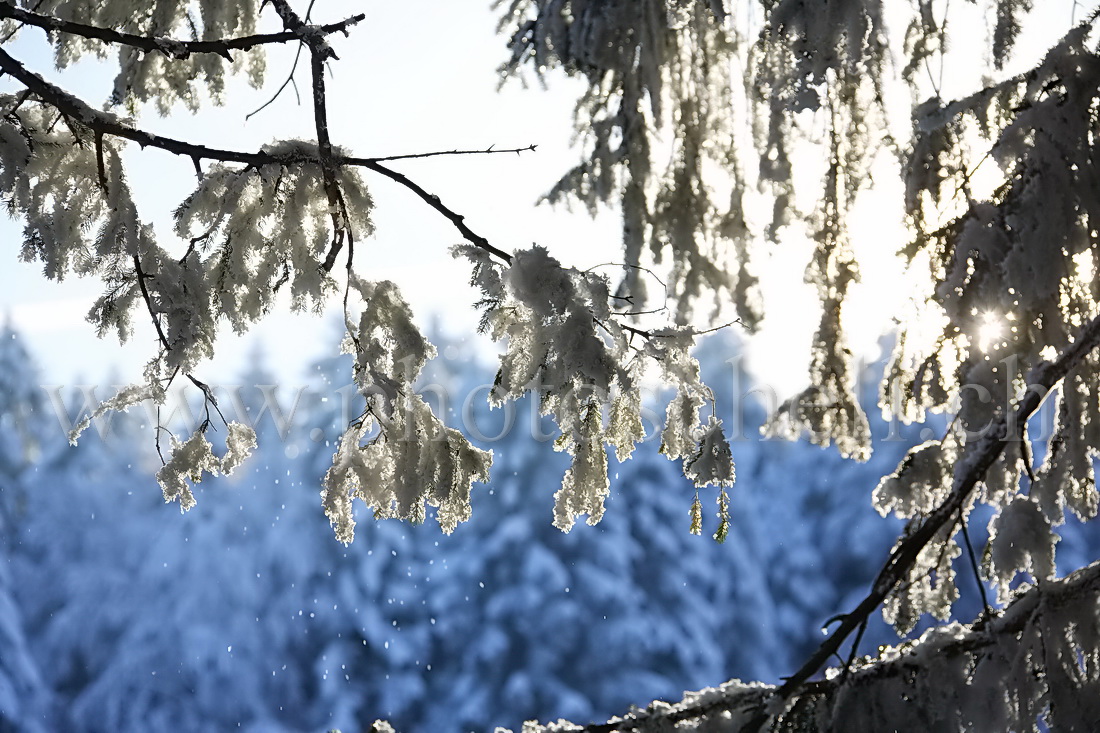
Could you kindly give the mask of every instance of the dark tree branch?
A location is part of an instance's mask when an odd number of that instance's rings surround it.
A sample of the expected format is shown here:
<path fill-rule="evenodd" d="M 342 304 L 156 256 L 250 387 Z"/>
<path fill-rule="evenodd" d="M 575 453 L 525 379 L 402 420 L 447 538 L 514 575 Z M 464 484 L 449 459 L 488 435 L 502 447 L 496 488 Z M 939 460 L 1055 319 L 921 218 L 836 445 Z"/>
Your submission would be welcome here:
<path fill-rule="evenodd" d="M 133 259 L 137 281 L 143 298 L 159 339 L 165 350 L 166 351 L 171 351 L 171 346 L 168 341 L 153 303 L 150 292 L 145 282 L 146 278 L 151 277 L 144 272 L 138 255 L 134 254 Z"/>
<path fill-rule="evenodd" d="M 344 200 L 337 182 L 327 115 L 327 105 L 324 76 L 326 59 L 331 55 L 331 51 L 322 40 L 310 42 L 315 122 L 323 182 L 330 209 L 333 226 L 333 241 L 323 264 L 323 269 L 328 273 L 332 268 L 345 240 L 351 245 L 354 236 Z"/>
<path fill-rule="evenodd" d="M 200 426 L 200 432 L 205 433 L 207 429 L 213 427 L 210 412 L 210 408 L 212 405 L 224 425 L 229 425 L 221 411 L 216 398 L 211 387 L 189 373 L 185 373 L 185 376 L 203 393 L 205 413 L 204 421 Z"/>
<path fill-rule="evenodd" d="M 315 126 L 322 177 L 333 225 L 333 239 L 322 266 L 324 272 L 330 272 L 345 242 L 352 243 L 353 235 L 350 220 L 337 181 L 327 114 L 327 103 L 324 74 L 326 61 L 330 58 L 335 58 L 335 54 L 326 42 L 324 35 L 312 31 L 290 6 L 287 0 L 268 0 L 282 20 L 286 30 L 296 35 L 309 49 L 311 56 L 311 64 Z"/>
<path fill-rule="evenodd" d="M 167 58 L 186 59 L 193 53 L 213 53 L 232 61 L 230 51 L 237 50 L 245 51 L 261 45 L 301 40 L 306 30 L 311 35 L 323 36 L 338 32 L 347 33 L 348 28 L 362 21 L 366 15 L 359 14 L 342 21 L 321 26 L 306 26 L 272 34 L 259 34 L 229 39 L 200 41 L 184 41 L 133 34 L 38 14 L 18 8 L 7 0 L 0 0 L 0 19 L 11 19 L 52 32 L 59 32 L 141 49 L 147 52 L 162 52 Z"/>
<path fill-rule="evenodd" d="M 255 166 L 277 162 L 295 162 L 284 159 L 278 159 L 267 153 L 248 153 L 214 148 L 165 137 L 144 131 L 123 123 L 116 116 L 93 109 L 81 100 L 27 69 L 16 59 L 0 47 L 0 69 L 22 83 L 42 101 L 56 108 L 65 115 L 94 131 L 133 141 L 143 147 L 152 147 L 195 159 L 206 159 L 239 163 Z"/>
<path fill-rule="evenodd" d="M 343 162 L 364 167 L 388 178 L 407 188 L 450 221 L 459 231 L 467 241 L 510 264 L 513 259 L 512 255 L 490 244 L 486 238 L 473 232 L 465 222 L 465 217 L 459 214 L 442 203 L 439 197 L 430 193 L 401 173 L 380 164 L 377 160 L 366 158 L 345 158 Z"/>
<path fill-rule="evenodd" d="M 107 181 L 105 167 L 103 145 L 103 132 L 95 132 L 95 147 L 97 162 L 97 173 L 99 185 L 102 191 L 107 192 Z"/>

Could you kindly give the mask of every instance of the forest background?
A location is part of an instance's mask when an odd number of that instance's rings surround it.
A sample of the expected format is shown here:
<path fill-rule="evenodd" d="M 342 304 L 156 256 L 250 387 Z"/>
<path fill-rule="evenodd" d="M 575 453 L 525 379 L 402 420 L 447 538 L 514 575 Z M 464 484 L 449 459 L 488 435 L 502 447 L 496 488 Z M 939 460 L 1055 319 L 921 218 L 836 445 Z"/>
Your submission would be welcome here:
<path fill-rule="evenodd" d="M 333 540 L 316 489 L 352 405 L 348 357 L 331 357 L 332 345 L 318 344 L 317 359 L 292 387 L 280 386 L 261 347 L 254 347 L 250 366 L 218 390 L 226 414 L 256 426 L 261 446 L 239 475 L 200 484 L 197 507 L 183 516 L 148 485 L 157 458 L 148 439 L 150 417 L 139 410 L 105 416 L 74 449 L 63 439 L 94 388 L 42 387 L 40 372 L 19 334 L 7 327 L 0 338 L 0 516 L 5 526 L 0 564 L 0 730 L 144 731 L 152 729 L 286 731 L 365 728 L 385 717 L 399 730 L 480 731 L 533 719 L 601 720 L 629 708 L 731 677 L 776 682 L 818 645 L 821 624 L 861 598 L 901 525 L 876 514 L 869 494 L 927 428 L 884 421 L 874 405 L 882 363 L 868 365 L 860 376 L 876 449 L 867 464 L 842 459 L 831 449 L 761 437 L 767 391 L 734 358 L 742 349 L 731 334 L 713 335 L 698 352 L 723 420 L 744 430 L 731 441 L 739 476 L 726 543 L 688 533 L 688 507 L 695 489 L 649 440 L 624 464 L 611 466 L 615 489 L 603 522 L 564 534 L 549 524 L 553 487 L 569 459 L 538 438 L 529 399 L 509 411 L 490 411 L 484 399 L 486 366 L 470 344 L 438 337 L 442 357 L 418 385 L 433 402 L 445 394 L 451 419 L 474 429 L 475 444 L 496 452 L 495 483 L 475 491 L 473 518 L 445 536 L 431 523 L 415 527 L 392 519 L 366 525 L 347 548 Z M 1086 564 L 1100 551 L 1096 525 L 1071 523 L 1061 529 L 1058 563 L 1070 569 Z M 973 584 L 962 582 L 957 617 L 971 619 L 981 608 Z M 877 615 L 865 639 L 865 649 L 899 640 Z M 200 401 L 175 404 L 176 430 L 202 417 Z"/>

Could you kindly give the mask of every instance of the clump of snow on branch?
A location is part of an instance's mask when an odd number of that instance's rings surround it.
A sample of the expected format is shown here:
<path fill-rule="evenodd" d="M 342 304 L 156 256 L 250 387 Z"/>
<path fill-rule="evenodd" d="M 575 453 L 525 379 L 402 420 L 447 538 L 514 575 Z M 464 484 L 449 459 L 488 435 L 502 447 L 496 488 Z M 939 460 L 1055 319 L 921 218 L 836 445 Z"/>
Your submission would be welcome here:
<path fill-rule="evenodd" d="M 685 475 L 699 487 L 710 486 L 729 487 L 733 485 L 735 477 L 730 446 L 722 428 L 722 422 L 712 415 L 699 440 L 696 448 L 685 462 L 684 467 Z"/>
<path fill-rule="evenodd" d="M 361 499 L 377 518 L 395 517 L 419 523 L 425 520 L 427 506 L 437 506 L 436 517 L 443 531 L 448 533 L 470 516 L 470 490 L 474 481 L 487 482 L 493 453 L 476 448 L 457 430 L 446 426 L 432 411 L 427 402 L 413 391 L 414 382 L 435 350 L 414 325 L 410 309 L 392 282 L 370 283 L 352 275 L 351 284 L 365 304 L 357 323 L 350 323 L 344 350 L 354 355 L 354 378 L 358 391 L 366 399 L 366 411 L 345 430 L 323 483 L 322 502 L 338 540 L 348 544 L 353 540 L 355 524 L 353 499 Z"/>
<path fill-rule="evenodd" d="M 872 497 L 875 508 L 884 516 L 893 512 L 899 517 L 908 519 L 930 511 L 940 504 L 947 495 L 950 486 L 953 465 L 957 457 L 947 441 L 930 441 L 912 448 L 895 472 L 882 478 L 875 490 Z"/>
<path fill-rule="evenodd" d="M 206 255 L 204 265 L 215 311 L 226 318 L 236 331 L 242 331 L 267 312 L 280 289 L 288 283 L 294 308 L 319 307 L 335 290 L 335 283 L 322 267 L 331 243 L 333 225 L 316 143 L 292 140 L 266 145 L 262 151 L 286 162 L 255 167 L 242 167 L 220 164 L 210 167 L 194 192 L 176 209 L 176 234 L 191 242 L 193 250 Z M 356 169 L 342 166 L 336 180 L 354 237 L 363 239 L 374 230 L 369 217 L 373 203 Z"/>
<path fill-rule="evenodd" d="M 1027 572 L 1036 580 L 1047 580 L 1053 577 L 1055 572 L 1054 554 L 1057 538 L 1038 504 L 1026 497 L 1017 497 L 991 521 L 987 572 L 997 587 L 999 601 L 1003 603 L 1011 594 L 1010 585 L 1018 572 Z"/>
<path fill-rule="evenodd" d="M 154 394 L 147 384 L 137 384 L 123 387 L 112 397 L 100 403 L 96 408 L 80 419 L 69 433 L 70 444 L 76 445 L 81 434 L 92 425 L 93 421 L 110 411 L 123 411 L 148 399 L 154 399 Z"/>
<path fill-rule="evenodd" d="M 236 422 L 230 422 L 227 426 L 228 435 L 226 443 L 227 451 L 222 460 L 221 470 L 225 475 L 229 475 L 246 460 L 257 446 L 257 438 L 254 429 L 246 425 Z"/>
<path fill-rule="evenodd" d="M 699 363 L 689 354 L 695 338 L 689 329 L 671 328 L 634 335 L 613 316 L 608 281 L 600 275 L 564 267 L 541 246 L 517 252 L 508 267 L 494 263 L 486 252 L 470 245 L 455 246 L 454 254 L 469 259 L 474 266 L 472 283 L 482 291 L 483 325 L 495 339 L 507 341 L 490 399 L 495 404 L 533 392 L 538 396 L 541 413 L 552 416 L 560 432 L 554 448 L 571 453 L 573 461 L 556 496 L 554 524 L 567 532 L 579 515 L 587 515 L 590 525 L 599 521 L 609 489 L 606 446 L 614 447 L 621 459 L 628 456 L 643 435 L 638 381 L 646 359 L 658 363 L 667 382 L 678 390 L 668 407 L 669 420 L 662 434 L 662 452 L 671 459 L 685 458 L 685 474 L 698 485 L 732 486 L 734 472 L 729 447 L 716 418 L 704 429 L 698 411 L 712 395 L 699 376 Z"/>
<path fill-rule="evenodd" d="M 157 480 L 161 487 L 166 502 L 179 501 L 181 512 L 191 509 L 196 502 L 190 485 L 202 482 L 204 473 L 213 476 L 221 474 L 230 475 L 251 453 L 256 444 L 256 435 L 252 428 L 236 422 L 228 424 L 227 452 L 221 459 L 217 457 L 203 430 L 195 430 L 190 437 L 182 442 L 172 435 L 172 455 L 157 473 Z"/>

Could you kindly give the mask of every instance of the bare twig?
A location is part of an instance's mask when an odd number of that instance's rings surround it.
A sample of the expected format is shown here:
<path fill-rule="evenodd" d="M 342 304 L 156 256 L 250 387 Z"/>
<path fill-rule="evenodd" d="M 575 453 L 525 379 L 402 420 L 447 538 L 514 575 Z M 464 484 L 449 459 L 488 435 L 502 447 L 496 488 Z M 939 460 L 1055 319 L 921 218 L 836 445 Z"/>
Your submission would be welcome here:
<path fill-rule="evenodd" d="M 587 273 L 599 268 L 608 267 L 615 267 L 625 269 L 634 269 L 648 274 L 656 280 L 666 291 L 666 300 L 668 296 L 668 287 L 665 281 L 660 277 L 651 269 L 641 265 L 625 263 L 606 262 L 600 264 L 594 265 L 583 271 Z"/>
<path fill-rule="evenodd" d="M 513 259 L 512 255 L 490 244 L 486 238 L 473 232 L 465 222 L 465 217 L 459 214 L 442 203 L 439 197 L 430 193 L 401 173 L 393 170 L 372 159 L 362 158 L 347 158 L 344 162 L 354 165 L 359 165 L 382 175 L 398 183 L 415 193 L 418 197 L 445 217 L 459 230 L 467 241 L 510 264 Z"/>
<path fill-rule="evenodd" d="M 983 611 L 986 619 L 992 614 L 992 610 L 988 600 L 985 585 L 982 580 L 974 548 L 970 538 L 967 523 L 960 507 L 957 521 L 961 528 L 970 564 L 983 606 Z"/>
<path fill-rule="evenodd" d="M 209 385 L 199 380 L 190 373 L 184 375 L 202 392 L 204 397 L 205 417 L 203 422 L 200 426 L 200 432 L 204 433 L 209 428 L 213 427 L 210 414 L 210 407 L 213 406 L 219 417 L 222 421 L 223 425 L 228 425 L 225 417 L 222 413 L 212 389 Z"/>
<path fill-rule="evenodd" d="M 867 628 L 868 619 L 864 618 L 857 630 L 856 636 L 853 642 L 847 659 L 844 663 L 842 678 L 847 678 L 852 669 L 854 661 L 858 654 L 858 649 Z M 834 656 L 839 656 L 835 651 Z"/>
<path fill-rule="evenodd" d="M 536 143 L 520 148 L 497 149 L 494 144 L 486 149 L 475 149 L 463 150 L 455 149 L 444 151 L 395 155 L 372 158 L 375 162 L 385 162 L 446 156 L 501 154 L 511 153 L 520 154 L 526 152 L 534 152 L 537 147 Z"/>
<path fill-rule="evenodd" d="M 292 64 L 291 69 L 287 77 L 270 99 L 259 107 L 251 112 L 245 115 L 245 122 L 249 119 L 265 109 L 276 101 L 289 84 L 291 85 L 295 94 L 297 103 L 300 104 L 301 101 L 297 86 L 294 78 L 304 45 L 300 43 L 297 47 L 294 60 Z"/>
<path fill-rule="evenodd" d="M 162 425 L 160 420 L 161 414 L 161 408 L 159 404 L 157 407 L 157 415 L 156 424 L 154 429 L 155 439 L 155 448 L 162 465 L 166 465 L 167 461 L 164 457 L 161 444 L 160 437 L 161 432 L 167 432 L 170 436 L 175 437 L 168 428 Z"/>
<path fill-rule="evenodd" d="M 680 336 L 685 334 L 679 333 L 660 333 L 645 330 L 620 323 L 619 327 L 629 333 L 649 339 L 660 338 L 672 338 Z M 700 331 L 691 330 L 686 333 L 693 337 L 713 333 L 730 327 L 736 324 L 741 324 L 742 320 L 738 318 L 727 323 Z M 624 316 L 630 314 L 620 313 L 612 313 L 611 316 Z"/>

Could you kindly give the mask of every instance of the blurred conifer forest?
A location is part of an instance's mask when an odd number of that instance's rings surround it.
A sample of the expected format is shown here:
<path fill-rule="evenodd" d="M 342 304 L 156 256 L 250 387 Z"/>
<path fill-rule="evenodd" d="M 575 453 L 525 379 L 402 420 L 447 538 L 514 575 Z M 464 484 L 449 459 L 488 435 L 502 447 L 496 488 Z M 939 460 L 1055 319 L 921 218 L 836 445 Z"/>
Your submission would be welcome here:
<path fill-rule="evenodd" d="M 562 533 L 550 524 L 554 490 L 568 458 L 538 441 L 530 404 L 489 412 L 475 348 L 439 339 L 441 355 L 419 387 L 456 422 L 464 419 L 496 454 L 495 484 L 475 489 L 473 519 L 444 536 L 433 523 L 370 522 L 347 548 L 333 539 L 316 488 L 354 404 L 345 402 L 346 357 L 319 360 L 297 386 L 259 387 L 277 382 L 261 352 L 220 401 L 256 426 L 262 448 L 236 476 L 203 482 L 198 507 L 182 516 L 150 482 L 155 461 L 149 417 L 136 408 L 98 423 L 75 448 L 65 444 L 62 422 L 76 420 L 89 389 L 45 388 L 19 335 L 7 327 L 0 339 L 0 539 L 0 731 L 252 731 L 363 730 L 379 717 L 406 731 L 480 731 L 533 719 L 599 720 L 628 708 L 730 677 L 775 681 L 817 645 L 821 624 L 857 601 L 901 527 L 876 515 L 868 494 L 920 438 L 921 425 L 886 424 L 873 406 L 881 365 L 869 366 L 862 392 L 875 439 L 873 459 L 864 465 L 842 460 L 833 449 L 760 438 L 763 390 L 727 359 L 739 349 L 727 333 L 712 337 L 698 352 L 722 417 L 731 428 L 738 481 L 731 504 L 732 525 L 724 544 L 710 539 L 718 520 L 706 509 L 703 537 L 688 533 L 694 490 L 674 464 L 657 455 L 657 440 L 644 443 L 632 462 L 612 466 L 612 510 L 600 524 Z M 1096 556 L 1096 529 L 1065 527 L 1058 560 L 1075 568 Z M 865 638 L 866 648 L 898 640 L 878 617 Z M 975 586 L 962 581 L 962 616 L 979 610 Z"/>

